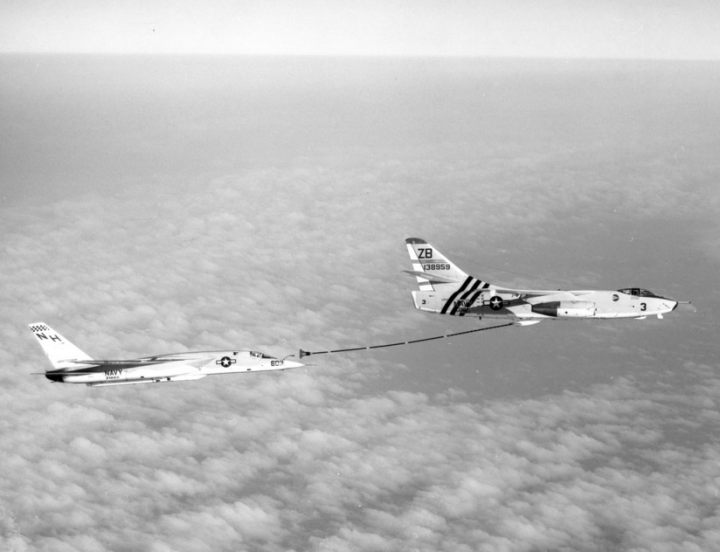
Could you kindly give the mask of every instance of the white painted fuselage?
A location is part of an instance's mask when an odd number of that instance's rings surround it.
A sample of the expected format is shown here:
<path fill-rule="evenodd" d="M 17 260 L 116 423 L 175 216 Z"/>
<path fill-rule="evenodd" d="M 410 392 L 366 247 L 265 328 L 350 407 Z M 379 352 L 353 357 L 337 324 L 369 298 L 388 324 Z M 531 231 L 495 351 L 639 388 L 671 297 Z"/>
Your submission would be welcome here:
<path fill-rule="evenodd" d="M 303 366 L 302 363 L 281 359 L 254 350 L 237 350 L 190 352 L 158 355 L 127 360 L 105 360 L 93 359 L 43 322 L 29 324 L 32 331 L 53 366 L 45 375 L 50 381 L 98 386 L 196 380 L 211 375 L 215 375 L 288 369 Z"/>
<path fill-rule="evenodd" d="M 510 317 L 519 320 L 574 319 L 582 318 L 595 319 L 642 318 L 653 315 L 661 317 L 677 308 L 677 301 L 661 297 L 645 295 L 634 295 L 628 290 L 591 290 L 553 291 L 531 290 L 518 291 L 505 288 L 488 287 L 476 297 L 464 298 L 452 298 L 457 289 L 446 284 L 436 285 L 434 290 L 420 290 L 412 291 L 415 307 L 425 311 L 459 316 L 502 317 Z"/>
<path fill-rule="evenodd" d="M 224 351 L 198 352 L 163 355 L 128 362 L 118 361 L 100 362 L 95 366 L 87 365 L 77 370 L 64 370 L 60 376 L 65 383 L 80 383 L 95 386 L 111 384 L 122 384 L 171 381 L 184 381 L 200 379 L 210 375 L 214 375 L 288 369 L 303 365 L 299 363 L 270 357 L 251 351 Z M 132 363 L 139 363 L 135 366 L 128 366 Z"/>
<path fill-rule="evenodd" d="M 416 277 L 419 289 L 411 291 L 415 307 L 423 311 L 457 316 L 500 317 L 513 319 L 523 326 L 549 319 L 606 319 L 629 318 L 641 319 L 651 316 L 661 317 L 677 308 L 678 301 L 659 296 L 643 288 L 625 288 L 617 290 L 519 290 L 497 285 L 468 275 L 430 244 L 418 238 L 407 238 L 406 243 L 413 270 L 408 272 Z"/>

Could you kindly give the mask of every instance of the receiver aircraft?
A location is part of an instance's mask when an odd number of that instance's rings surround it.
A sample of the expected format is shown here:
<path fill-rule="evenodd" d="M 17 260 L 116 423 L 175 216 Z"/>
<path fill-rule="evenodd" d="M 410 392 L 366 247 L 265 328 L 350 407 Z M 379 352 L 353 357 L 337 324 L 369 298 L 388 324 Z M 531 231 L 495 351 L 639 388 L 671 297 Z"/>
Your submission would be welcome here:
<path fill-rule="evenodd" d="M 260 352 L 248 350 L 196 352 L 186 352 L 145 357 L 129 360 L 101 360 L 93 359 L 44 322 L 39 322 L 28 325 L 54 368 L 45 372 L 45 377 L 54 382 L 79 383 L 91 386 L 105 386 L 160 382 L 197 380 L 211 375 L 274 370 L 281 370 L 303 366 L 301 363 L 273 357 Z"/>
<path fill-rule="evenodd" d="M 413 268 L 406 272 L 416 277 L 419 289 L 411 292 L 415 306 L 418 310 L 457 316 L 500 317 L 509 318 L 519 325 L 527 326 L 551 319 L 606 319 L 625 318 L 644 319 L 651 315 L 660 318 L 678 307 L 678 301 L 659 296 L 645 289 L 637 288 L 625 288 L 617 290 L 523 290 L 507 288 L 478 279 L 465 273 L 433 246 L 421 238 L 407 238 L 406 244 Z"/>

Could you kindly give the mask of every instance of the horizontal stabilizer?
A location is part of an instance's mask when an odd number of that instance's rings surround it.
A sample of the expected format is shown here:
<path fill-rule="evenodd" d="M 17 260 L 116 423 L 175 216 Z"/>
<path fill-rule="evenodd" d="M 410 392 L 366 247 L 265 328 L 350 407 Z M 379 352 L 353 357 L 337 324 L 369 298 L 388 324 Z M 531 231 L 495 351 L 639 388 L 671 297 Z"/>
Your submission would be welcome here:
<path fill-rule="evenodd" d="M 432 284 L 453 283 L 460 283 L 460 281 L 456 279 L 433 274 L 427 272 L 421 271 L 404 270 L 405 273 L 421 278 L 427 281 Z"/>

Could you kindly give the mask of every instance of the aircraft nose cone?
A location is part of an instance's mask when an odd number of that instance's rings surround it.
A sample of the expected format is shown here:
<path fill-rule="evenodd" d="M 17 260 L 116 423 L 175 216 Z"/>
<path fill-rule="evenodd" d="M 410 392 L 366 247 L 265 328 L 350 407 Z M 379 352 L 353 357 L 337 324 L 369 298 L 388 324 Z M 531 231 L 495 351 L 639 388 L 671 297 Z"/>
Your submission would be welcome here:
<path fill-rule="evenodd" d="M 58 373 L 46 372 L 45 377 L 50 380 L 54 382 L 64 382 L 63 375 Z"/>
<path fill-rule="evenodd" d="M 285 360 L 283 366 L 285 368 L 296 368 L 304 366 L 304 364 L 299 362 Z"/>

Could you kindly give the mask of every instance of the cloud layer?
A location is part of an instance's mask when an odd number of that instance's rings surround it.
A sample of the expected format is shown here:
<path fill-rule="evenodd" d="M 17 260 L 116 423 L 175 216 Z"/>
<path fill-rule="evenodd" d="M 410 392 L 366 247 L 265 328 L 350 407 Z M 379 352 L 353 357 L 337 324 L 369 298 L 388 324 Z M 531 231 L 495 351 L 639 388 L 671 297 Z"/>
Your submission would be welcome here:
<path fill-rule="evenodd" d="M 28 406 L 16 413 L 33 430 L 6 434 L 5 470 L 25 476 L 3 481 L 5 547 L 14 550 L 222 550 L 229 549 L 300 550 L 534 550 L 538 549 L 571 550 L 708 550 L 720 545 L 716 496 L 720 489 L 717 436 L 720 382 L 709 367 L 684 366 L 705 380 L 692 403 L 674 391 L 647 393 L 625 378 L 581 393 L 567 393 L 540 399 L 472 404 L 459 389 L 435 396 L 393 390 L 378 396 L 359 393 L 342 383 L 357 367 L 342 361 L 343 366 L 309 369 L 305 372 L 204 384 L 94 394 L 67 389 L 74 400 L 55 400 L 32 411 Z M 684 436 L 705 431 L 705 443 Z"/>

